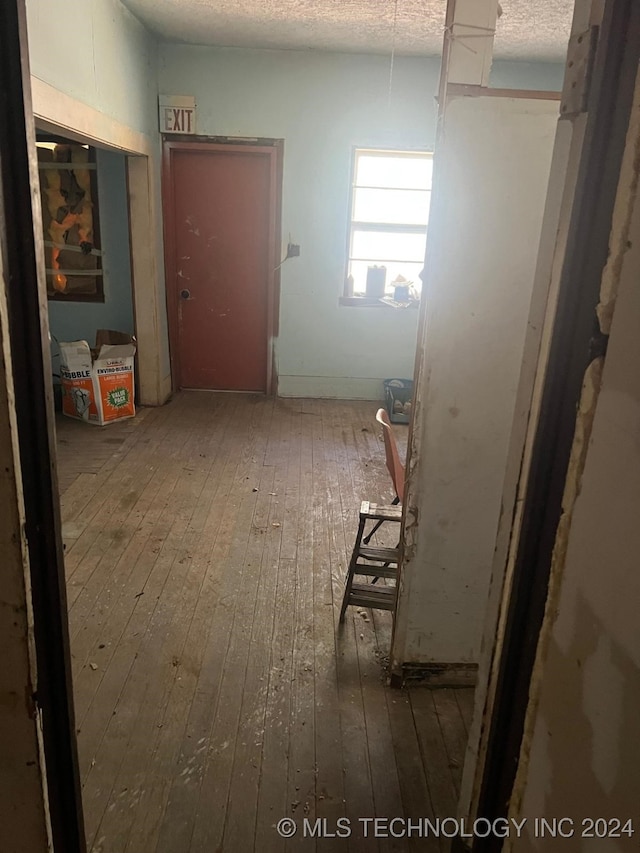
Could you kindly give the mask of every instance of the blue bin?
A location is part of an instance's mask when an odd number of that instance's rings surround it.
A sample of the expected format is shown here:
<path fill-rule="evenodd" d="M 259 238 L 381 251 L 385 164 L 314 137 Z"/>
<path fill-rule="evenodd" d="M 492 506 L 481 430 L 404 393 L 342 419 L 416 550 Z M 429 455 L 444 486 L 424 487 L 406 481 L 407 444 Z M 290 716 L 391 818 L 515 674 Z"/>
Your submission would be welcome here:
<path fill-rule="evenodd" d="M 392 378 L 383 380 L 385 398 L 385 402 L 389 418 L 392 423 L 399 423 L 408 424 L 410 420 L 413 394 L 413 380 L 405 379 Z"/>

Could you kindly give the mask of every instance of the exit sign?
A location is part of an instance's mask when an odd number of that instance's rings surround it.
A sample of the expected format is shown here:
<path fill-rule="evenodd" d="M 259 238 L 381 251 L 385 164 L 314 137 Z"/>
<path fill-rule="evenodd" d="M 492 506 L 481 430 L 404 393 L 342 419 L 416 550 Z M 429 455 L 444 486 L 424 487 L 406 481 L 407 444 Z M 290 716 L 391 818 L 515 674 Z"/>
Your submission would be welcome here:
<path fill-rule="evenodd" d="M 196 134 L 196 111 L 195 96 L 179 96 L 159 95 L 159 125 L 161 133 L 182 134 Z"/>

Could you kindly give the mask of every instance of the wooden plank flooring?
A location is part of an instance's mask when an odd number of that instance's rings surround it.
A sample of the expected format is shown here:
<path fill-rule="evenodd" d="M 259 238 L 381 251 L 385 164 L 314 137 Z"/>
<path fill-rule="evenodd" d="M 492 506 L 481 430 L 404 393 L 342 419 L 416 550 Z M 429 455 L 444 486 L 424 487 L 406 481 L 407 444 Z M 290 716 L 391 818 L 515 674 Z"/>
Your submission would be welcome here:
<path fill-rule="evenodd" d="M 472 690 L 391 690 L 385 683 L 392 624 L 390 613 L 350 607 L 343 625 L 338 622 L 343 584 L 362 499 L 384 502 L 393 497 L 373 403 L 311 400 L 273 400 L 257 396 L 184 392 L 163 408 L 142 410 L 135 419 L 101 429 L 60 418 L 58 424 L 59 467 L 77 723 L 88 849 L 94 853 L 221 853 L 312 851 L 441 851 L 445 840 L 364 836 L 358 817 L 455 817 L 473 694 Z M 351 819 L 351 837 L 302 837 L 303 819 L 335 832 L 337 819 Z M 293 817 L 301 830 L 291 839 L 280 838 L 274 826 L 281 817 Z M 376 544 L 395 545 L 393 525 L 379 532 Z M 406 444 L 406 427 L 397 427 L 399 445 Z"/>

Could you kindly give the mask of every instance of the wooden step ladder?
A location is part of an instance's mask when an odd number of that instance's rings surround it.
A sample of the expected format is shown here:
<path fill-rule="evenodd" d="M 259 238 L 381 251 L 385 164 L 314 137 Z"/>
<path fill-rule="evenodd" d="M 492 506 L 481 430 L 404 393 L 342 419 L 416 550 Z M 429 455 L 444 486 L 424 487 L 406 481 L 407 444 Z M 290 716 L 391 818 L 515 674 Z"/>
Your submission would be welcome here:
<path fill-rule="evenodd" d="M 347 606 L 354 605 L 376 609 L 395 610 L 397 590 L 395 585 L 391 586 L 377 583 L 378 578 L 391 578 L 397 580 L 400 552 L 400 547 L 392 548 L 363 545 L 366 523 L 371 520 L 377 523 L 390 522 L 400 523 L 402 518 L 402 507 L 395 505 L 380 505 L 363 501 L 360 506 L 358 531 L 347 574 L 340 616 L 340 621 L 343 621 Z M 374 577 L 373 582 L 365 583 L 355 581 L 355 576 Z"/>

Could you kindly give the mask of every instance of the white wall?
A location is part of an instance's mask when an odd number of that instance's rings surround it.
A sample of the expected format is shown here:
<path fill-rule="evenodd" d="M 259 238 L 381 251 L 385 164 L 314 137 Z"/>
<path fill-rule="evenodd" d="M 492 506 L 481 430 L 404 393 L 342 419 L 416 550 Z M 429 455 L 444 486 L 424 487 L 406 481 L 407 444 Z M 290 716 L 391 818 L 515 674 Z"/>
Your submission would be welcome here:
<path fill-rule="evenodd" d="M 406 663 L 475 663 L 478 657 L 507 456 L 558 111 L 558 102 L 499 98 L 452 98 L 447 105 L 442 145 L 439 149 L 432 215 L 434 226 L 427 254 L 428 275 L 424 365 L 416 411 L 416 434 L 420 443 L 409 476 L 406 546 L 392 657 L 395 669 Z"/>
<path fill-rule="evenodd" d="M 389 103 L 389 57 L 380 56 L 325 54 L 312 52 L 221 49 L 164 44 L 159 47 L 159 88 L 163 93 L 196 95 L 199 134 L 277 138 L 285 139 L 282 232 L 285 245 L 289 237 L 301 246 L 301 258 L 285 262 L 282 270 L 280 339 L 276 343 L 280 394 L 380 399 L 382 377 L 412 377 L 418 312 L 339 306 L 338 301 L 344 285 L 352 147 L 357 146 L 433 149 L 435 137 L 435 95 L 439 71 L 439 59 L 395 58 L 390 108 Z M 520 64 L 504 64 L 500 71 L 500 83 L 522 79 Z M 529 72 L 530 82 L 541 87 L 555 74 L 542 67 L 539 75 Z"/>
<path fill-rule="evenodd" d="M 91 0 L 87 3 L 70 0 L 26 0 L 31 74 L 78 101 L 94 107 L 125 125 L 145 133 L 157 133 L 156 86 L 156 48 L 154 39 L 137 19 L 117 0 Z"/>
<path fill-rule="evenodd" d="M 433 149 L 435 112 L 434 100 L 439 64 L 436 60 L 397 59 L 394 66 L 392 104 L 388 108 L 389 58 L 318 53 L 204 48 L 161 44 L 159 62 L 159 88 L 166 94 L 195 94 L 200 134 L 284 138 L 282 236 L 301 245 L 301 257 L 283 264 L 281 276 L 281 316 L 277 355 L 280 394 L 293 395 L 381 398 L 383 377 L 412 375 L 417 321 L 417 311 L 338 306 L 344 283 L 352 146 Z"/>
<path fill-rule="evenodd" d="M 640 501 L 640 339 L 637 332 L 640 324 L 640 206 L 637 193 L 640 111 L 636 100 L 633 149 L 628 150 L 628 166 L 619 196 L 636 197 L 630 234 L 624 232 L 628 222 L 620 203 L 614 220 L 611 254 L 603 281 L 602 301 L 611 307 L 619 284 L 605 363 L 590 436 L 587 429 L 595 395 L 583 394 L 576 438 L 589 440 L 581 481 L 579 464 L 571 468 L 563 503 L 568 530 L 560 530 L 554 554 L 550 593 L 535 674 L 520 771 L 513 800 L 514 809 L 525 817 L 565 815 L 575 820 L 578 834 L 585 817 L 634 818 L 636 835 L 574 844 L 575 848 L 617 853 L 637 848 L 637 808 L 640 785 L 640 742 L 636 733 L 640 700 L 640 636 L 638 612 L 640 597 L 640 527 L 637 520 Z M 526 834 L 513 848 L 519 852 L 549 849 L 549 842 L 532 836 L 533 820 Z M 600 315 L 607 323 L 608 309 Z M 574 446 L 578 459 L 582 448 Z"/>

